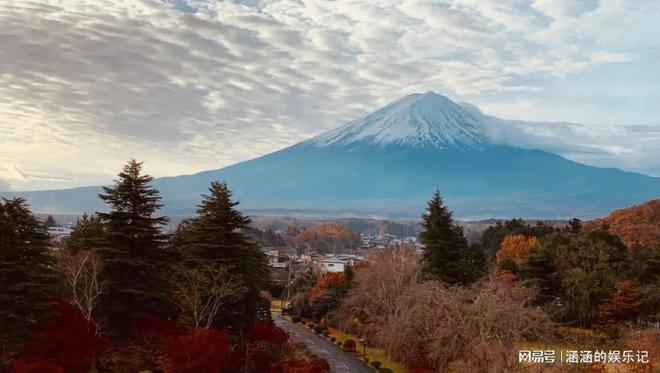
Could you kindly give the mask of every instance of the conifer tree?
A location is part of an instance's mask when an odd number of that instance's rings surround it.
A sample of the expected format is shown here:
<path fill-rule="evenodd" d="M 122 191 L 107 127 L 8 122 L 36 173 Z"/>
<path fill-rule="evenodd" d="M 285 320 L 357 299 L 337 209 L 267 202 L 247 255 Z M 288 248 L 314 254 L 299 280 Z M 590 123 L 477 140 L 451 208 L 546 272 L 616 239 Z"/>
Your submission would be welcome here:
<path fill-rule="evenodd" d="M 105 240 L 105 231 L 103 223 L 99 215 L 94 214 L 92 215 L 83 214 L 77 221 L 66 244 L 66 248 L 75 254 L 81 251 L 88 251 L 100 249 L 104 246 Z"/>
<path fill-rule="evenodd" d="M 105 291 L 101 298 L 97 308 L 109 331 L 116 337 L 125 337 L 132 323 L 147 316 L 171 317 L 175 308 L 169 300 L 169 290 L 167 278 L 171 273 L 172 256 L 166 245 L 166 237 L 161 230 L 168 218 L 154 216 L 161 205 L 159 192 L 148 184 L 154 179 L 147 175 L 141 175 L 142 163 L 131 160 L 124 167 L 113 187 L 104 187 L 104 192 L 98 196 L 110 206 L 110 212 L 98 214 L 105 227 L 105 236 L 104 245 L 98 250 L 103 262 L 102 280 L 105 284 Z"/>
<path fill-rule="evenodd" d="M 58 225 L 56 221 L 53 217 L 52 215 L 48 215 L 44 223 L 46 227 L 50 228 L 51 227 L 55 227 Z"/>
<path fill-rule="evenodd" d="M 538 288 L 537 301 L 541 304 L 546 304 L 555 298 L 561 291 L 561 284 L 559 279 L 555 262 L 555 255 L 552 247 L 541 247 L 531 251 L 530 255 L 526 259 L 522 266 L 520 276 L 526 284 Z"/>
<path fill-rule="evenodd" d="M 259 294 L 269 283 L 269 272 L 265 256 L 256 243 L 250 240 L 246 234 L 251 220 L 235 208 L 238 203 L 231 200 L 231 193 L 226 184 L 219 182 L 212 182 L 208 195 L 204 195 L 197 211 L 197 216 L 188 220 L 180 226 L 172 240 L 184 253 L 185 265 L 192 268 L 200 268 L 206 266 L 226 269 L 245 290 L 244 296 L 232 303 L 224 306 L 225 312 L 221 312 L 215 324 L 219 326 L 232 326 L 240 329 L 253 321 L 262 300 Z"/>
<path fill-rule="evenodd" d="M 19 346 L 30 332 L 35 323 L 45 316 L 52 307 L 47 297 L 55 295 L 57 281 L 53 268 L 53 259 L 49 252 L 49 237 L 44 226 L 31 214 L 25 201 L 21 198 L 0 200 L 0 344 L 5 343 L 15 347 Z"/>
<path fill-rule="evenodd" d="M 439 192 L 436 191 L 427 206 L 427 210 L 423 217 L 422 225 L 423 229 L 419 236 L 423 249 L 423 269 L 429 276 L 451 284 L 464 284 L 476 280 L 480 274 L 483 261 L 479 257 L 474 248 L 469 247 L 463 233 L 462 228 L 454 223 L 452 217 L 452 212 L 444 205 Z"/>

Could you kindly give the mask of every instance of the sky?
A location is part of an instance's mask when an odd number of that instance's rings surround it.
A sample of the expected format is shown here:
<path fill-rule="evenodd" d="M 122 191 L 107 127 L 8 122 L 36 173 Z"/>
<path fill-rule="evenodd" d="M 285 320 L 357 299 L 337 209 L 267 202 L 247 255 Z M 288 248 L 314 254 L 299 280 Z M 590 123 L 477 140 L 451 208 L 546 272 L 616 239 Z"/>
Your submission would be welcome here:
<path fill-rule="evenodd" d="M 555 151 L 575 160 L 599 166 L 614 167 L 660 176 L 660 13 L 660 2 L 653 0 L 496 0 L 447 0 L 443 1 L 391 0 L 254 0 L 232 1 L 182 0 L 0 0 L 0 190 L 39 190 L 108 183 L 130 157 L 145 161 L 145 169 L 154 176 L 180 175 L 215 169 L 277 150 L 339 126 L 409 93 L 432 91 L 478 106 L 484 113 L 502 118 L 543 123 L 516 122 L 513 129 L 502 132 L 503 141 Z"/>

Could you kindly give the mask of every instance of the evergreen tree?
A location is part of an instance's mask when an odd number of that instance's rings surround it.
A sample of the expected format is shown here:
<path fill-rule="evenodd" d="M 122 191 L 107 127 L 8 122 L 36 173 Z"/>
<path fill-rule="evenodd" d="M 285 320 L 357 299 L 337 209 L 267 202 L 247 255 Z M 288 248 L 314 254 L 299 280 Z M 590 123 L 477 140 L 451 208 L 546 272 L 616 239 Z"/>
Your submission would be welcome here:
<path fill-rule="evenodd" d="M 631 262 L 629 277 L 635 279 L 638 284 L 647 284 L 660 283 L 660 245 L 654 247 L 637 244 L 633 244 L 629 251 Z"/>
<path fill-rule="evenodd" d="M 426 212 L 423 216 L 422 231 L 419 236 L 423 249 L 423 268 L 430 277 L 439 279 L 450 284 L 464 284 L 474 281 L 480 276 L 483 264 L 480 253 L 474 248 L 469 247 L 460 226 L 454 224 L 451 211 L 444 205 L 439 192 L 435 192 L 432 198 L 428 203 Z"/>
<path fill-rule="evenodd" d="M 105 242 L 105 230 L 101 217 L 95 214 L 91 215 L 84 214 L 77 221 L 66 244 L 67 249 L 71 251 L 71 253 L 75 254 L 82 251 L 97 250 L 103 247 Z"/>
<path fill-rule="evenodd" d="M 47 298 L 51 295 L 55 295 L 57 282 L 53 267 L 53 259 L 49 252 L 49 237 L 43 224 L 38 221 L 30 212 L 24 199 L 17 198 L 9 200 L 5 199 L 0 200 L 0 346 L 3 342 L 18 348 L 37 321 L 46 316 L 52 306 Z"/>
<path fill-rule="evenodd" d="M 169 288 L 167 279 L 171 272 L 172 256 L 166 245 L 166 237 L 161 231 L 161 227 L 168 220 L 164 217 L 156 217 L 155 213 L 161 206 L 159 192 L 148 184 L 154 179 L 147 175 L 141 175 L 142 163 L 131 160 L 124 167 L 113 187 L 104 187 L 104 193 L 98 196 L 110 206 L 110 212 L 98 214 L 105 227 L 105 241 L 99 252 L 103 261 L 102 278 L 105 282 L 105 291 L 101 298 L 97 309 L 112 334 L 117 337 L 126 336 L 132 323 L 147 316 L 171 317 L 175 308 L 169 300 Z"/>
<path fill-rule="evenodd" d="M 259 292 L 269 284 L 269 273 L 266 257 L 259 248 L 246 234 L 251 220 L 234 208 L 238 203 L 231 200 L 231 193 L 225 183 L 213 182 L 209 190 L 210 194 L 205 195 L 197 211 L 197 216 L 188 220 L 180 226 L 172 240 L 173 244 L 182 248 L 185 256 L 185 265 L 194 268 L 204 266 L 227 268 L 237 281 L 247 290 L 244 296 L 235 302 L 224 307 L 227 312 L 221 313 L 216 321 L 216 326 L 230 326 L 241 329 L 253 321 L 263 300 Z"/>
<path fill-rule="evenodd" d="M 56 221 L 52 216 L 53 215 L 48 215 L 47 218 L 44 223 L 46 227 L 50 228 L 51 227 L 55 227 L 58 225 Z"/>
<path fill-rule="evenodd" d="M 540 304 L 545 304 L 551 301 L 561 293 L 561 284 L 559 280 L 554 260 L 555 260 L 552 248 L 545 247 L 541 247 L 531 251 L 520 271 L 520 276 L 526 284 L 536 287 L 538 289 L 537 300 Z"/>
<path fill-rule="evenodd" d="M 552 227 L 547 225 L 540 221 L 533 226 L 526 223 L 521 219 L 511 219 L 503 223 L 499 221 L 494 225 L 489 226 L 482 235 L 480 242 L 484 255 L 484 259 L 487 265 L 495 264 L 496 254 L 500 249 L 501 244 L 504 238 L 509 235 L 524 235 L 530 237 L 534 237 L 541 238 L 556 231 Z"/>
<path fill-rule="evenodd" d="M 581 231 L 582 227 L 582 222 L 580 219 L 576 218 L 571 218 L 568 222 L 565 229 L 569 232 L 574 233 L 578 233 Z"/>

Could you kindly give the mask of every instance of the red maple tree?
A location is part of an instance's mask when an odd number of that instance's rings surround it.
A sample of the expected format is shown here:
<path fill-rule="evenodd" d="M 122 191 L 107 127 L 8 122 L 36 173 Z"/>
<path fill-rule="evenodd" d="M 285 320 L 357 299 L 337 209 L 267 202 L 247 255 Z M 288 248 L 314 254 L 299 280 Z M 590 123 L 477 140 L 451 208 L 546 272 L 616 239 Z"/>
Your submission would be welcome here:
<path fill-rule="evenodd" d="M 208 330 L 201 329 L 197 330 L 192 330 L 187 333 L 171 339 L 166 345 L 164 350 L 172 365 L 173 371 L 179 373 L 194 373 L 198 372 L 213 373 L 220 373 L 229 371 L 231 353 L 230 344 L 230 336 L 228 332 L 211 329 Z"/>
<path fill-rule="evenodd" d="M 24 355 L 17 360 L 20 369 L 32 366 L 44 366 L 46 360 L 56 367 L 61 367 L 64 371 L 74 373 L 83 373 L 88 371 L 97 361 L 100 354 L 110 348 L 111 344 L 107 338 L 103 337 L 97 327 L 89 321 L 72 305 L 68 301 L 58 300 L 54 302 L 58 310 L 58 315 L 45 321 L 38 325 L 27 343 Z M 23 370 L 29 372 L 32 370 Z M 56 369 L 52 367 L 48 369 Z"/>

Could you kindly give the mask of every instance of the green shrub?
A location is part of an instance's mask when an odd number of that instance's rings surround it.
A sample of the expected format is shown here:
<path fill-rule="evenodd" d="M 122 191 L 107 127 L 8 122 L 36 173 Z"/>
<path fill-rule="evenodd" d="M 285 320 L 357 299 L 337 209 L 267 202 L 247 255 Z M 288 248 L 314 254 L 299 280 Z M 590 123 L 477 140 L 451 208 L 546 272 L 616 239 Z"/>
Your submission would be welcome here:
<path fill-rule="evenodd" d="M 378 369 L 381 367 L 382 363 L 379 361 L 372 361 L 370 364 L 373 368 Z"/>
<path fill-rule="evenodd" d="M 347 339 L 343 344 L 343 350 L 346 352 L 355 352 L 356 348 L 356 343 L 355 341 L 351 339 Z"/>

